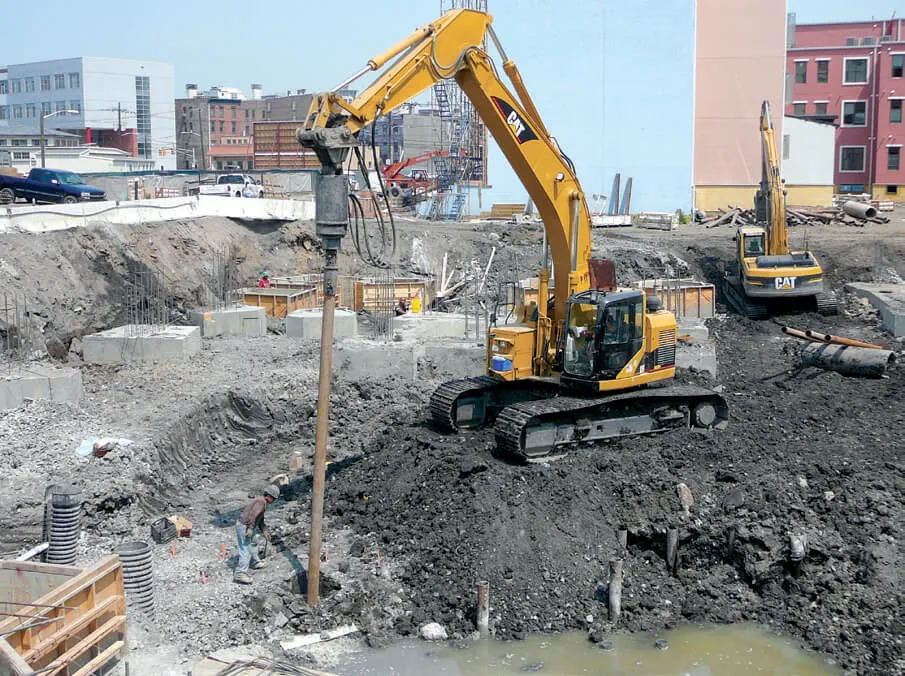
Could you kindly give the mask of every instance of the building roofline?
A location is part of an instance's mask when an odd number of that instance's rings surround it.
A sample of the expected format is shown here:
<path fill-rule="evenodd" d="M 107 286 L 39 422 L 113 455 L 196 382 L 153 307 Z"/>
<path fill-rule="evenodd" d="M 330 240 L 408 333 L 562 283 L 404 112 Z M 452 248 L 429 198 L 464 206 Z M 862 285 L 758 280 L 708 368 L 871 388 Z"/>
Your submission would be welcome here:
<path fill-rule="evenodd" d="M 796 23 L 795 28 L 820 27 L 843 26 L 854 26 L 875 25 L 884 23 L 890 21 L 901 21 L 902 17 L 889 17 L 891 18 L 857 21 L 846 21 L 811 23 Z"/>

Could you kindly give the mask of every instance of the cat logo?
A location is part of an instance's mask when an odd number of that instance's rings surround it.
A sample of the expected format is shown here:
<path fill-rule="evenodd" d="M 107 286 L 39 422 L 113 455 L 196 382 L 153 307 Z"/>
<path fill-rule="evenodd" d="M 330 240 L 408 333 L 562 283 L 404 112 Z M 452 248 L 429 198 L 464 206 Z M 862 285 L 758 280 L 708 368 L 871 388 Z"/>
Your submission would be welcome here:
<path fill-rule="evenodd" d="M 793 276 L 776 277 L 774 281 L 776 290 L 782 290 L 795 289 L 796 285 L 797 278 Z"/>
<path fill-rule="evenodd" d="M 497 97 L 491 97 L 495 105 L 510 128 L 519 144 L 532 140 L 539 139 L 535 133 L 524 121 L 516 110 L 506 101 Z"/>

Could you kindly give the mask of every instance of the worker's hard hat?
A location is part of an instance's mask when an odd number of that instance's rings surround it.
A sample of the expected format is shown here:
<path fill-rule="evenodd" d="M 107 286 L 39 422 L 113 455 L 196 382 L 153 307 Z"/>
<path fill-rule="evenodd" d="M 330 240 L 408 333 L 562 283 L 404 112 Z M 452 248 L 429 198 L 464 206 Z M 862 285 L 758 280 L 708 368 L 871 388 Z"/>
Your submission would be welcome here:
<path fill-rule="evenodd" d="M 275 500 L 279 499 L 280 493 L 279 488 L 274 485 L 270 485 L 265 488 L 264 493 L 267 496 L 269 496 Z"/>
<path fill-rule="evenodd" d="M 269 277 L 269 273 L 268 271 L 264 271 L 261 273 L 262 277 Z"/>

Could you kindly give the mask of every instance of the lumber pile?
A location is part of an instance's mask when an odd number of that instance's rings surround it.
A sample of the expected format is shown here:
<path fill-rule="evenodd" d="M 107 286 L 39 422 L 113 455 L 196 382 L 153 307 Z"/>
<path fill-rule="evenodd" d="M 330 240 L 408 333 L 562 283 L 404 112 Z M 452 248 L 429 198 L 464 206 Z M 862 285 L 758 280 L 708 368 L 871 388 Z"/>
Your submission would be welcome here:
<path fill-rule="evenodd" d="M 864 227 L 868 222 L 881 224 L 890 222 L 888 217 L 878 215 L 867 218 L 863 218 L 845 213 L 841 208 L 787 207 L 786 212 L 787 226 L 813 226 L 829 224 L 834 224 L 858 227 Z M 709 228 L 727 225 L 731 227 L 738 227 L 744 225 L 756 225 L 757 221 L 754 209 L 743 209 L 737 206 L 731 206 L 726 209 L 721 208 L 711 215 L 699 211 L 696 216 L 699 223 Z"/>

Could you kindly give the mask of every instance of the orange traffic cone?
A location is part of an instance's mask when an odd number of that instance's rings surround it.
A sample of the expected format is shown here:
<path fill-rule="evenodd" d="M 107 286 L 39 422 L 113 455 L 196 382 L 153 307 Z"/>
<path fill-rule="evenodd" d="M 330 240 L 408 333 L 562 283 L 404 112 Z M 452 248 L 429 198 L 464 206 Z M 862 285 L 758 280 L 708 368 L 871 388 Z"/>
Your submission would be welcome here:
<path fill-rule="evenodd" d="M 221 561 L 225 560 L 226 556 L 225 543 L 221 543 L 221 545 L 220 552 L 218 556 L 218 560 Z"/>
<path fill-rule="evenodd" d="M 175 540 L 171 542 L 171 557 L 175 557 L 176 555 L 176 549 Z"/>

